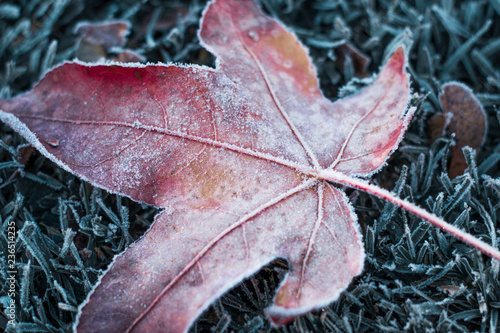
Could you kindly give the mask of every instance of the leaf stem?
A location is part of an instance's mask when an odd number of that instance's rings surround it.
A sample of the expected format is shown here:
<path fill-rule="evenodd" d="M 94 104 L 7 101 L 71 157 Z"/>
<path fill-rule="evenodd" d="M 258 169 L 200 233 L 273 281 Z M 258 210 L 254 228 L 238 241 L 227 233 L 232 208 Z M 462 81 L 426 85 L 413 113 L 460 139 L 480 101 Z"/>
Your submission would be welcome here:
<path fill-rule="evenodd" d="M 466 232 L 452 225 L 435 215 L 419 207 L 414 204 L 395 196 L 388 191 L 377 186 L 369 184 L 367 181 L 348 176 L 332 170 L 323 170 L 318 172 L 318 177 L 339 184 L 358 189 L 383 199 L 423 219 L 445 231 L 451 234 L 457 238 L 481 251 L 487 255 L 500 261 L 500 251 L 494 247 L 486 243 Z"/>

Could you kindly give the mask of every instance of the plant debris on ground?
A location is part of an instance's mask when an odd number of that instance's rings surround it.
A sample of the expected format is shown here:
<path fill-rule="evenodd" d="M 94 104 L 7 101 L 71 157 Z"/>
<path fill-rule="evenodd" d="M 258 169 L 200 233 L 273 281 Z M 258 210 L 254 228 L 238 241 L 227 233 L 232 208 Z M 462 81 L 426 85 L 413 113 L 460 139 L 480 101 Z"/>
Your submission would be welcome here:
<path fill-rule="evenodd" d="M 331 99 L 354 92 L 364 84 L 366 73 L 376 72 L 387 55 L 385 51 L 391 43 L 411 44 L 409 66 L 417 111 L 403 142 L 384 169 L 373 177 L 374 182 L 442 217 L 449 222 L 498 247 L 500 235 L 500 57 L 500 1 L 414 1 L 260 0 L 262 8 L 291 28 L 308 48 L 319 73 L 323 92 Z M 425 222 L 381 200 L 356 191 L 349 191 L 362 227 L 367 257 L 364 271 L 333 305 L 298 318 L 280 329 L 271 328 L 263 313 L 287 269 L 286 261 L 277 260 L 229 292 L 205 312 L 192 327 L 192 332 L 424 332 L 493 332 L 500 327 L 500 264 Z M 157 210 L 92 187 L 44 158 L 6 125 L 0 124 L 0 309 L 0 329 L 10 332 L 70 332 L 77 308 L 113 258 L 147 230 Z M 127 50 L 149 62 L 177 62 L 213 65 L 213 57 L 199 46 L 196 33 L 205 1 L 143 1 L 42 0 L 38 1 L 8 1 L 0 4 L 0 97 L 7 98 L 29 90 L 50 67 L 82 55 L 82 36 L 74 30 L 80 22 L 126 21 L 130 23 L 126 44 L 98 50 L 105 58 L 116 59 Z M 448 173 L 451 146 L 462 133 L 444 133 L 433 142 L 427 135 L 429 118 L 442 111 L 439 99 L 440 87 L 450 81 L 460 81 L 472 89 L 487 113 L 487 138 L 479 151 L 464 147 L 464 155 L 468 166 L 464 173 L 452 179 Z M 16 227 L 15 246 L 15 267 L 9 267 L 9 228 Z M 15 326 L 8 325 L 12 289 L 15 301 Z"/>

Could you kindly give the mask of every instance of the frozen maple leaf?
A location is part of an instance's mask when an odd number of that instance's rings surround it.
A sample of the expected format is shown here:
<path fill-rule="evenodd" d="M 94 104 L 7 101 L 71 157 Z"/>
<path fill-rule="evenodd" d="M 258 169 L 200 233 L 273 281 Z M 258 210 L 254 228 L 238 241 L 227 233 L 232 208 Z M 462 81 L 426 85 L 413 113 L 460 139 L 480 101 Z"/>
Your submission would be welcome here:
<path fill-rule="evenodd" d="M 410 95 L 403 48 L 398 48 L 372 84 L 356 94 L 333 103 L 325 98 L 319 90 L 315 70 L 304 48 L 294 35 L 279 23 L 263 14 L 253 1 L 216 0 L 210 3 L 204 13 L 199 34 L 201 43 L 218 58 L 216 69 L 194 66 L 100 64 L 66 63 L 52 70 L 28 93 L 0 103 L 0 118 L 22 134 L 45 155 L 89 182 L 113 192 L 166 209 L 157 215 L 151 229 L 113 262 L 80 310 L 76 327 L 79 332 L 184 332 L 204 309 L 230 288 L 279 256 L 288 260 L 290 270 L 277 291 L 274 303 L 266 312 L 277 323 L 333 302 L 363 267 L 364 251 L 354 212 L 339 184 L 359 188 L 405 208 L 450 232 L 460 232 L 432 215 L 356 177 L 367 177 L 380 169 L 401 140 L 413 112 L 406 106 Z M 465 235 L 461 239 L 477 245 Z"/>
<path fill-rule="evenodd" d="M 445 84 L 441 87 L 442 91 L 439 98 L 444 113 L 437 113 L 429 120 L 428 133 L 432 141 L 446 132 L 455 134 L 456 143 L 451 149 L 451 159 L 449 167 L 449 174 L 452 179 L 462 174 L 468 166 L 462 151 L 463 147 L 468 146 L 477 150 L 483 143 L 486 137 L 487 119 L 485 112 L 481 104 L 470 88 L 461 83 L 452 81 Z"/>

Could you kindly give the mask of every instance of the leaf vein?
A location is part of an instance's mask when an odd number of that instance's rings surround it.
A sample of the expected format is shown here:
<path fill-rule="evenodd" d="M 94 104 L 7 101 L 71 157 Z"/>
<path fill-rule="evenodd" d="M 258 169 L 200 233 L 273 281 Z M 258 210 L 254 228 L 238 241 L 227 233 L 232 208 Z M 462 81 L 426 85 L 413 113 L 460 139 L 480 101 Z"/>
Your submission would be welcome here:
<path fill-rule="evenodd" d="M 301 293 L 304 279 L 305 279 L 305 275 L 307 266 L 307 262 L 310 256 L 319 228 L 322 223 L 324 214 L 323 204 L 324 198 L 324 182 L 319 182 L 317 191 L 318 195 L 317 214 L 317 219 L 314 225 L 314 227 L 308 242 L 307 249 L 305 256 L 302 263 L 300 280 L 299 281 L 299 286 L 297 290 L 297 299 L 300 300 Z"/>
<path fill-rule="evenodd" d="M 267 89 L 269 92 L 277 108 L 301 146 L 302 146 L 306 153 L 312 161 L 313 165 L 316 169 L 320 169 L 320 165 L 314 153 L 305 140 L 301 134 L 295 126 L 288 115 L 285 111 L 281 104 L 263 67 L 261 63 L 257 57 L 245 44 L 242 39 L 240 32 L 235 28 L 235 32 L 236 31 L 241 44 L 243 48 L 250 56 L 255 63 L 263 79 Z M 231 24 L 234 26 L 233 20 L 231 20 Z"/>
<path fill-rule="evenodd" d="M 338 154 L 334 162 L 326 169 L 330 170 L 336 167 L 341 160 L 347 146 L 351 139 L 354 132 L 358 127 L 360 123 L 364 121 L 373 111 L 377 109 L 377 108 L 387 95 L 387 90 L 382 97 L 378 100 L 372 109 L 365 114 L 354 124 L 353 125 Z"/>
<path fill-rule="evenodd" d="M 263 204 L 254 210 L 243 216 L 237 221 L 228 227 L 216 236 L 195 255 L 195 256 L 170 282 L 155 298 L 151 303 L 134 321 L 127 329 L 125 332 L 130 333 L 134 328 L 153 308 L 181 277 L 185 275 L 193 266 L 199 262 L 201 258 L 221 240 L 235 230 L 265 210 L 275 205 L 279 202 L 293 195 L 314 185 L 318 181 L 315 179 L 310 179 L 306 181 L 282 194 Z"/>
<path fill-rule="evenodd" d="M 98 126 L 100 125 L 117 126 L 138 129 L 142 129 L 148 132 L 154 132 L 193 141 L 204 144 L 229 150 L 278 164 L 294 169 L 304 174 L 317 177 L 320 170 L 313 169 L 309 166 L 302 165 L 298 163 L 266 153 L 257 152 L 249 149 L 226 143 L 181 132 L 148 125 L 130 123 L 114 121 L 103 121 L 81 120 L 64 119 L 49 117 L 37 116 L 22 114 L 17 114 L 17 118 L 26 118 L 65 123 L 69 123 L 79 125 L 91 125 Z"/>

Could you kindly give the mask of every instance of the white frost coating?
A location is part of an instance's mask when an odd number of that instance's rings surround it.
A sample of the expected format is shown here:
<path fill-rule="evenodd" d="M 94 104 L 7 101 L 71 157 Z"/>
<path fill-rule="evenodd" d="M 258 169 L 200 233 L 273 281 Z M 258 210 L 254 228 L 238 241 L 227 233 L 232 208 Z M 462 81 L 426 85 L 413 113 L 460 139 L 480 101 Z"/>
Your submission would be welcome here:
<path fill-rule="evenodd" d="M 61 64 L 56 65 L 47 71 L 47 73 L 65 64 L 70 64 L 74 63 L 80 65 L 88 67 L 107 66 L 116 66 L 128 68 L 135 68 L 158 67 L 174 67 L 189 68 L 193 68 L 197 69 L 201 71 L 206 70 L 213 72 L 215 72 L 215 69 L 211 67 L 203 65 L 172 62 L 166 63 L 161 62 L 153 63 L 149 62 L 145 63 L 131 62 L 119 62 L 112 60 L 102 58 L 95 62 L 85 62 L 76 58 L 72 61 L 65 61 Z"/>

